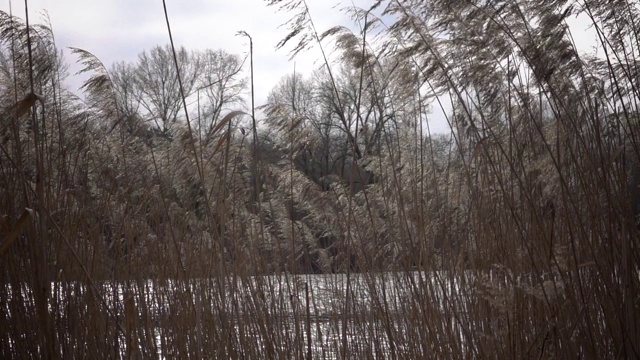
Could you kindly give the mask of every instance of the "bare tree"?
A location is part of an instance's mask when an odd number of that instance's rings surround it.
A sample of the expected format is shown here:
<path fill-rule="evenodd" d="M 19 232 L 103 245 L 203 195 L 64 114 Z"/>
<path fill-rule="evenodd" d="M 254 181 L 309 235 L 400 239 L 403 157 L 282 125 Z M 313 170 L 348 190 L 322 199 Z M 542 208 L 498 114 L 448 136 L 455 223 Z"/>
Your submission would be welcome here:
<path fill-rule="evenodd" d="M 333 173 L 350 178 L 352 171 L 352 164 L 348 159 L 353 156 L 360 157 L 355 131 L 358 118 L 357 105 L 357 87 L 352 78 L 345 76 L 333 82 L 324 71 L 318 70 L 312 78 L 306 79 L 298 75 L 290 75 L 283 78 L 271 92 L 265 107 L 268 124 L 278 129 L 279 141 L 290 150 L 297 167 L 314 181 L 324 186 L 324 177 Z M 339 87 L 337 93 L 333 88 L 334 83 Z M 340 95 L 341 102 L 337 100 Z"/>
<path fill-rule="evenodd" d="M 203 135 L 207 137 L 214 127 L 222 112 L 230 106 L 245 103 L 241 95 L 247 84 L 246 80 L 240 76 L 243 63 L 238 55 L 230 54 L 223 50 L 206 50 L 200 57 L 200 64 L 197 76 L 197 89 L 194 90 L 198 93 L 199 112 L 198 116 L 199 126 Z M 203 111 L 200 113 L 201 98 L 200 93 L 204 94 L 205 102 L 202 107 Z"/>
<path fill-rule="evenodd" d="M 177 70 L 173 58 L 173 53 L 170 46 L 161 47 L 157 46 L 149 51 L 143 51 L 139 56 L 139 60 L 135 70 L 137 86 L 141 94 L 141 104 L 160 129 L 164 132 L 168 131 L 173 123 L 177 120 L 182 101 L 179 89 L 178 75 L 182 78 L 185 94 L 191 93 L 197 81 L 197 73 L 200 62 L 198 55 L 181 48 L 176 53 L 178 65 Z"/>
<path fill-rule="evenodd" d="M 297 129 L 299 132 L 307 127 L 310 119 L 314 118 L 314 87 L 313 83 L 305 79 L 299 74 L 285 75 L 271 91 L 268 97 L 267 102 L 264 108 L 268 117 L 269 124 L 279 128 L 286 129 L 290 132 Z M 292 121 L 297 122 L 292 125 Z"/>
<path fill-rule="evenodd" d="M 136 79 L 136 68 L 134 65 L 121 61 L 113 64 L 109 72 L 113 88 L 115 98 L 119 111 L 122 116 L 132 116 L 138 114 L 141 103 L 142 95 L 140 87 L 137 86 Z"/>
<path fill-rule="evenodd" d="M 265 107 L 265 112 L 267 116 L 267 122 L 270 127 L 277 129 L 278 141 L 285 147 L 290 149 L 298 164 L 307 174 L 315 178 L 325 175 L 328 171 L 328 166 L 323 166 L 320 170 L 313 159 L 320 152 L 328 155 L 328 145 L 326 140 L 329 132 L 322 132 L 322 122 L 331 120 L 323 117 L 321 104 L 316 97 L 317 93 L 316 84 L 313 80 L 307 79 L 298 74 L 284 76 L 270 93 Z"/>

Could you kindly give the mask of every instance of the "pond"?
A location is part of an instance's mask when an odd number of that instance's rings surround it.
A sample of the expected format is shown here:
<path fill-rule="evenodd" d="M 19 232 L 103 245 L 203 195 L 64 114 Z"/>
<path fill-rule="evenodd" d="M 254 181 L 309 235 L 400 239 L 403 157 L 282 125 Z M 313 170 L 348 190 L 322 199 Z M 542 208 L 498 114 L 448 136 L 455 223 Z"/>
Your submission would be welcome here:
<path fill-rule="evenodd" d="M 390 358 L 425 355 L 427 351 L 438 351 L 417 346 L 422 328 L 429 317 L 444 318 L 453 335 L 442 342 L 443 346 L 461 346 L 449 342 L 462 336 L 449 309 L 454 306 L 461 310 L 455 296 L 462 282 L 452 281 L 441 273 L 398 272 L 392 273 L 288 275 L 177 280 L 143 280 L 86 284 L 78 282 L 52 283 L 48 314 L 57 337 L 56 346 L 62 357 L 162 358 L 302 358 L 325 359 L 350 358 Z M 3 319 L 15 331 L 2 337 L 2 353 L 13 353 L 31 334 L 27 322 L 35 317 L 18 313 L 20 307 L 33 309 L 33 292 L 24 284 L 18 292 L 7 286 L 2 302 L 8 316 Z"/>

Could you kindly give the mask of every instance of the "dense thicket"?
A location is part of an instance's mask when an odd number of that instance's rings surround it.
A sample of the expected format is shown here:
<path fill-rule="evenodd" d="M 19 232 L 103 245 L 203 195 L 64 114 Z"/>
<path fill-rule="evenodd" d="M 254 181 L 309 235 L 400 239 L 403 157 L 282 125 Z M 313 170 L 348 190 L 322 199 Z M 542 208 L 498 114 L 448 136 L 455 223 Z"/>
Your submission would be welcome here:
<path fill-rule="evenodd" d="M 124 343 L 144 356 L 155 338 L 139 291 L 120 299 L 125 314 L 106 303 L 102 280 L 119 280 L 138 290 L 144 280 L 218 278 L 213 290 L 184 290 L 177 300 L 164 300 L 169 308 L 191 313 L 175 330 L 214 324 L 211 338 L 188 335 L 176 345 L 162 344 L 177 354 L 224 356 L 259 355 L 258 346 L 228 332 L 242 324 L 215 311 L 239 312 L 226 301 L 244 299 L 229 279 L 259 274 L 398 271 L 420 270 L 436 276 L 436 283 L 408 281 L 411 293 L 394 321 L 389 320 L 386 298 L 379 299 L 369 321 L 382 318 L 392 357 L 604 358 L 640 356 L 638 229 L 640 209 L 638 44 L 640 7 L 636 1 L 376 1 L 370 9 L 347 8 L 360 32 L 337 26 L 319 34 L 304 1 L 269 1 L 292 12 L 291 32 L 279 45 L 284 48 L 294 41 L 293 54 L 312 46 L 322 46 L 325 64 L 311 75 L 289 74 L 275 85 L 261 111 L 256 130 L 240 110 L 248 83 L 241 77 L 242 59 L 222 51 L 191 52 L 166 46 L 143 51 L 136 62 L 105 66 L 86 50 L 73 49 L 89 74 L 81 99 L 64 88 L 65 65 L 48 26 L 26 26 L 21 20 L 0 12 L 0 222 L 0 280 L 7 295 L 1 298 L 1 354 L 81 354 L 68 333 L 115 356 Z M 276 350 L 288 340 L 267 330 L 278 310 L 251 305 L 258 322 L 244 324 L 265 339 L 269 357 L 301 356 Z M 576 15 L 592 23 L 598 54 L 578 54 L 566 21 Z M 430 134 L 432 106 L 442 107 L 451 134 Z M 71 281 L 86 285 L 79 296 L 59 294 L 47 284 Z M 135 299 L 146 328 L 129 323 L 127 299 Z M 346 329 L 339 347 L 344 357 L 378 354 L 374 348 L 349 352 Z M 109 331 L 115 340 L 107 343 L 89 332 Z M 211 313 L 200 314 L 202 297 L 213 302 Z M 79 306 L 86 319 L 69 316 L 68 306 Z M 462 285 L 454 294 L 445 291 L 447 281 Z M 351 314 L 348 290 L 342 315 Z M 408 341 L 403 348 L 393 347 L 394 341 Z M 25 334 L 22 341 L 8 334 Z"/>

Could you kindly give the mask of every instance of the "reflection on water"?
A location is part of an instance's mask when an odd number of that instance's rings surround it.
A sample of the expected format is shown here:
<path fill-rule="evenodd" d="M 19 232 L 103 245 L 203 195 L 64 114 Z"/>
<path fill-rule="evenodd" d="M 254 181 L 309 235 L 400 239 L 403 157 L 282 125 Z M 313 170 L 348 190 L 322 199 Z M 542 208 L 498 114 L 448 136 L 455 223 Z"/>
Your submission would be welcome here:
<path fill-rule="evenodd" d="M 434 273 L 429 276 L 422 272 L 366 274 L 280 275 L 238 278 L 194 279 L 189 281 L 153 280 L 121 282 L 103 282 L 94 288 L 78 283 L 57 283 L 51 287 L 52 301 L 49 309 L 56 321 L 58 331 L 64 334 L 65 328 L 90 321 L 81 317 L 96 317 L 95 311 L 102 312 L 107 323 L 105 330 L 114 334 L 120 357 L 139 356 L 157 358 L 185 357 L 184 352 L 198 356 L 207 353 L 206 349 L 221 343 L 228 344 L 217 354 L 250 358 L 262 352 L 266 357 L 330 359 L 337 358 L 388 358 L 410 350 L 423 355 L 429 349 L 407 349 L 408 344 L 415 344 L 417 334 L 406 330 L 422 326 L 431 311 L 453 305 L 458 284 Z M 28 299 L 30 290 L 25 286 L 14 291 L 8 285 L 5 305 L 7 313 L 11 315 L 11 299 Z"/>

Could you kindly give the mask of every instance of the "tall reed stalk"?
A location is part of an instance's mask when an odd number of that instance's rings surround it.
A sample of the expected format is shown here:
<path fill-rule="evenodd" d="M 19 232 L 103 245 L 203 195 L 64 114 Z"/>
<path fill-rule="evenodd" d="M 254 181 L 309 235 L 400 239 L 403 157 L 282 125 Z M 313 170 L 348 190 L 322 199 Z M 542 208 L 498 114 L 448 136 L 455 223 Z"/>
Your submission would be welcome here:
<path fill-rule="evenodd" d="M 358 31 L 336 26 L 320 34 L 304 1 L 271 1 L 294 13 L 283 47 L 297 39 L 294 52 L 320 45 L 325 61 L 313 84 L 293 75 L 291 103 L 273 101 L 262 108 L 266 130 L 257 128 L 252 101 L 252 135 L 242 129 L 244 112 L 235 110 L 217 120 L 205 138 L 195 135 L 183 90 L 184 121 L 160 136 L 136 114 L 125 113 L 112 72 L 88 51 L 74 50 L 89 75 L 82 101 L 61 86 L 66 73 L 50 28 L 0 12 L 0 176 L 0 358 L 214 358 L 247 359 L 598 358 L 636 358 L 640 356 L 638 216 L 640 209 L 638 46 L 638 4 L 633 1 L 378 1 L 369 9 L 347 8 Z M 577 52 L 567 20 L 578 15 L 590 22 L 599 51 L 597 56 Z M 431 134 L 431 106 L 440 106 L 451 129 L 450 135 Z M 330 150 L 324 161 L 336 165 L 325 175 L 315 160 L 326 142 L 345 150 L 336 158 Z M 304 104 L 328 104 L 321 124 Z M 181 68 L 174 52 L 173 67 Z"/>

